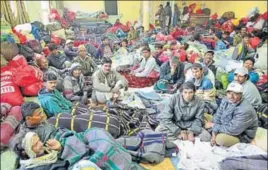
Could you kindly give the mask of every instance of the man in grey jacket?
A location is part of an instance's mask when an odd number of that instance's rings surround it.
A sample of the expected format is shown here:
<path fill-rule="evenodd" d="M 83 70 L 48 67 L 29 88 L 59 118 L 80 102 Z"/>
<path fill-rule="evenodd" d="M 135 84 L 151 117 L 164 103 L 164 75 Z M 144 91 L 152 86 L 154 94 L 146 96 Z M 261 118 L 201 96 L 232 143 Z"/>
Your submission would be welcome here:
<path fill-rule="evenodd" d="M 238 82 L 233 82 L 228 85 L 227 92 L 227 96 L 222 100 L 221 104 L 211 122 L 206 123 L 205 128 L 212 128 L 212 134 L 211 143 L 212 145 L 217 144 L 217 145 L 229 147 L 237 143 L 241 142 L 246 143 L 250 143 L 254 138 L 256 134 L 256 131 L 258 127 L 258 120 L 257 115 L 254 109 L 250 103 L 243 97 L 243 88 Z"/>
<path fill-rule="evenodd" d="M 115 70 L 111 70 L 112 60 L 108 58 L 103 58 L 102 64 L 101 68 L 94 73 L 92 77 L 93 83 L 92 102 L 93 106 L 95 104 L 103 104 L 108 102 L 112 99 L 116 99 L 120 96 L 123 94 L 119 91 L 122 89 L 122 90 L 126 88 L 127 88 L 128 84 L 127 80 L 123 77 L 116 71 Z"/>
<path fill-rule="evenodd" d="M 209 141 L 210 137 L 209 133 L 202 128 L 203 121 L 204 115 L 204 103 L 201 98 L 195 95 L 195 85 L 191 82 L 187 82 L 182 85 L 181 92 L 172 96 L 168 105 L 164 111 L 159 115 L 160 121 L 160 125 L 156 129 L 156 131 L 161 132 L 167 133 L 168 139 L 173 140 L 179 139 L 186 140 L 194 141 L 194 136 L 199 136 L 202 141 Z"/>

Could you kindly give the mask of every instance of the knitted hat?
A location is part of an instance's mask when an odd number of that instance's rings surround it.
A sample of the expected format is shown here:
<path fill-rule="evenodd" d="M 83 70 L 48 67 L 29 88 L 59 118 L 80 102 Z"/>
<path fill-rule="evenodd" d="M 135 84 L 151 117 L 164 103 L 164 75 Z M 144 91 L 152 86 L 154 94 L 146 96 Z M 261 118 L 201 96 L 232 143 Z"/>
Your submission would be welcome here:
<path fill-rule="evenodd" d="M 71 69 L 69 69 L 71 73 L 76 69 L 79 68 L 81 69 L 81 65 L 78 63 L 73 63 L 70 68 Z"/>
<path fill-rule="evenodd" d="M 25 151 L 26 153 L 29 157 L 30 158 L 36 158 L 36 154 L 32 149 L 33 141 L 33 137 L 38 135 L 34 132 L 27 132 L 25 136 L 22 141 L 22 147 Z"/>
<path fill-rule="evenodd" d="M 86 47 L 83 45 L 79 45 L 78 50 L 79 51 L 86 50 Z"/>
<path fill-rule="evenodd" d="M 37 109 L 40 108 L 40 105 L 34 102 L 25 102 L 21 107 L 23 119 L 24 119 L 28 116 L 32 116 L 33 112 Z"/>
<path fill-rule="evenodd" d="M 67 40 L 65 44 L 67 45 L 74 42 L 73 40 Z"/>

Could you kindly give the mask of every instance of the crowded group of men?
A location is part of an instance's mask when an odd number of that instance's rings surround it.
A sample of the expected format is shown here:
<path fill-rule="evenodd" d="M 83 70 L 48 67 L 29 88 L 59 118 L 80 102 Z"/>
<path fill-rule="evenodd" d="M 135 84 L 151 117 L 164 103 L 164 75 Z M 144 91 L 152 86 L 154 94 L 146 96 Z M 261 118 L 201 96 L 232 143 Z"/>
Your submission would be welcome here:
<path fill-rule="evenodd" d="M 156 92 L 169 93 L 170 97 L 169 102 L 158 116 L 159 124 L 154 131 L 167 134 L 168 140 L 188 140 L 194 142 L 197 136 L 203 141 L 216 145 L 229 147 L 239 142 L 249 143 L 254 139 L 258 126 L 258 117 L 255 111 L 264 104 L 256 85 L 260 78 L 254 69 L 256 51 L 248 43 L 249 34 L 242 27 L 240 32 L 236 32 L 231 36 L 227 32 L 215 31 L 212 27 L 206 36 L 212 36 L 215 40 L 216 44 L 214 49 L 205 51 L 201 56 L 192 61 L 187 51 L 193 42 L 204 46 L 200 39 L 200 35 L 194 34 L 192 42 L 181 43 L 179 37 L 175 37 L 174 41 L 161 43 L 155 42 L 154 51 L 147 43 L 143 43 L 139 49 L 141 57 L 137 65 L 129 66 L 129 75 L 139 78 L 158 78 L 153 87 Z M 73 165 L 79 159 L 91 152 L 95 152 L 89 161 L 95 162 L 98 166 L 103 168 L 112 167 L 113 163 L 103 165 L 95 160 L 102 156 L 98 154 L 98 144 L 94 143 L 90 145 L 91 139 L 97 132 L 107 140 L 111 138 L 106 132 L 93 128 L 81 133 L 74 134 L 70 131 L 59 129 L 43 121 L 44 117 L 48 119 L 59 114 L 71 114 L 75 102 L 92 107 L 103 105 L 109 106 L 114 103 L 120 103 L 124 94 L 128 89 L 128 80 L 117 70 L 112 68 L 113 63 L 112 58 L 118 49 L 123 48 L 128 54 L 130 46 L 135 45 L 135 40 L 144 38 L 150 33 L 142 31 L 138 35 L 132 26 L 127 38 L 120 41 L 120 46 L 117 50 L 105 35 L 102 39 L 102 43 L 98 48 L 95 56 L 88 53 L 86 44 L 75 48 L 72 40 L 67 40 L 62 50 L 54 43 L 49 44 L 50 55 L 46 57 L 40 57 L 36 59 L 36 64 L 43 73 L 44 88 L 39 91 L 38 96 L 41 106 L 32 102 L 25 102 L 21 108 L 24 123 L 20 125 L 19 132 L 15 136 L 10 144 L 12 148 L 24 158 L 22 152 L 31 160 L 20 162 L 23 167 L 30 168 L 46 165 L 56 164 L 63 165 L 56 160 L 58 156 L 69 161 Z M 236 46 L 233 55 L 234 60 L 243 61 L 243 66 L 231 71 L 228 75 L 229 84 L 223 98 L 218 98 L 216 86 L 219 82 L 216 78 L 217 70 L 214 60 L 214 51 L 226 49 L 230 46 Z M 171 25 L 171 8 L 168 3 L 165 9 L 161 5 L 158 14 L 161 28 Z M 119 150 L 117 154 L 125 155 L 124 150 L 113 141 L 108 145 L 115 150 Z M 122 156 L 126 162 L 121 168 L 134 166 L 128 158 Z M 68 150 L 68 145 L 79 145 L 78 150 Z M 167 58 L 164 51 L 168 51 L 171 55 Z M 175 30 L 180 26 L 176 25 L 171 30 Z M 89 144 L 91 150 L 85 151 Z M 100 66 L 95 62 L 101 60 Z M 164 50 L 163 45 L 169 47 Z"/>

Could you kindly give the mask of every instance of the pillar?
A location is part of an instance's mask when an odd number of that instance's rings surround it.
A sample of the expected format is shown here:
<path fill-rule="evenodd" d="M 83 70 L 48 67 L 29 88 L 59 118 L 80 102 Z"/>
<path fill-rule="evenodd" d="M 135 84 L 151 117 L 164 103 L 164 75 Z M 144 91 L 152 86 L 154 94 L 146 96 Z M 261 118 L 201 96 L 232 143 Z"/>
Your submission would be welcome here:
<path fill-rule="evenodd" d="M 150 5 L 150 1 L 142 1 L 143 5 L 143 20 L 142 25 L 143 23 L 144 29 L 145 31 L 149 30 L 149 23 L 150 17 L 149 19 Z"/>

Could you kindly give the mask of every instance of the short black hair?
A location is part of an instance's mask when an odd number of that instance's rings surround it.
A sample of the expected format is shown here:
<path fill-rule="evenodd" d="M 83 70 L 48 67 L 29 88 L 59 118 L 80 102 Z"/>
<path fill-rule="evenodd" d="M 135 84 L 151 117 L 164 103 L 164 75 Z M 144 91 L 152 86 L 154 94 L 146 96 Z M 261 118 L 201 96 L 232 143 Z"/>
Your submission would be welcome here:
<path fill-rule="evenodd" d="M 246 37 L 249 38 L 251 37 L 250 34 L 246 33 L 241 37 L 244 38 Z"/>
<path fill-rule="evenodd" d="M 25 121 L 27 116 L 32 116 L 34 111 L 35 110 L 39 108 L 41 108 L 40 105 L 34 102 L 30 101 L 31 102 L 26 102 L 22 104 L 21 109 L 23 120 Z"/>
<path fill-rule="evenodd" d="M 44 75 L 43 80 L 44 82 L 57 80 L 57 76 L 52 72 L 46 72 Z"/>
<path fill-rule="evenodd" d="M 195 92 L 196 92 L 196 88 L 193 82 L 188 81 L 184 83 L 183 83 L 180 88 L 180 92 L 181 92 L 185 89 L 191 89 Z"/>
<path fill-rule="evenodd" d="M 184 45 L 184 49 L 187 50 L 189 48 L 189 44 L 185 42 L 183 45 Z"/>
<path fill-rule="evenodd" d="M 110 39 L 106 36 L 103 36 L 101 39 L 101 41 L 103 41 L 107 39 L 109 40 Z"/>
<path fill-rule="evenodd" d="M 230 35 L 230 33 L 228 31 L 224 31 L 223 34 Z"/>
<path fill-rule="evenodd" d="M 211 53 L 213 55 L 214 55 L 214 51 L 210 50 L 208 51 L 204 54 Z"/>
<path fill-rule="evenodd" d="M 110 58 L 104 57 L 102 60 L 102 64 L 112 64 L 112 60 Z"/>
<path fill-rule="evenodd" d="M 150 48 L 145 46 L 141 51 L 146 51 L 151 52 Z"/>
<path fill-rule="evenodd" d="M 195 33 L 197 34 L 194 34 L 193 38 L 195 39 L 193 40 L 199 41 L 201 39 L 201 35 L 199 33 Z"/>
<path fill-rule="evenodd" d="M 58 48 L 58 46 L 54 43 L 50 43 L 48 46 L 48 47 L 50 51 L 57 50 Z"/>
<path fill-rule="evenodd" d="M 127 44 L 128 44 L 128 40 L 127 39 L 123 39 L 121 42 L 121 43 L 124 42 Z"/>
<path fill-rule="evenodd" d="M 201 70 L 203 70 L 203 66 L 199 63 L 195 63 L 190 67 L 193 69 L 197 69 L 197 68 Z"/>
<path fill-rule="evenodd" d="M 252 61 L 253 65 L 255 64 L 255 59 L 251 57 L 248 57 L 244 59 L 243 62 L 244 63 L 249 60 Z"/>
<path fill-rule="evenodd" d="M 161 44 L 155 44 L 155 48 L 162 49 L 163 49 L 163 45 Z"/>

